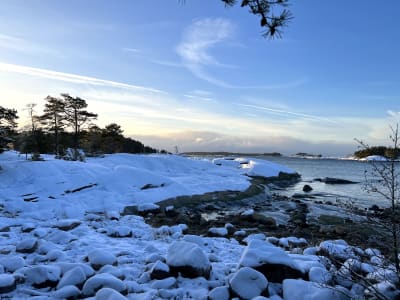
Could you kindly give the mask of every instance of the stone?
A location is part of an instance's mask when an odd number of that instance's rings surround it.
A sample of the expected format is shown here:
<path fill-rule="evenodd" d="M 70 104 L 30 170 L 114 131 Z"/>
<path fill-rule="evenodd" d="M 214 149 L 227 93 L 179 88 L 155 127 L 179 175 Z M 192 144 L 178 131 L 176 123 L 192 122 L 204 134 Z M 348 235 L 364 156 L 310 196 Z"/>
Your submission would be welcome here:
<path fill-rule="evenodd" d="M 263 274 L 249 267 L 242 267 L 239 271 L 235 273 L 229 281 L 230 288 L 233 294 L 241 299 L 253 299 L 254 297 L 259 296 L 267 289 L 268 285 L 268 281 Z"/>
<path fill-rule="evenodd" d="M 306 184 L 305 186 L 304 184 L 302 191 L 307 193 L 312 191 L 313 189 L 311 186 Z"/>
<path fill-rule="evenodd" d="M 258 240 L 251 240 L 245 249 L 239 262 L 239 266 L 244 267 L 250 267 L 260 272 L 271 282 L 279 283 L 288 278 L 306 278 L 306 274 L 303 273 L 301 267 L 282 249 L 264 241 Z"/>
<path fill-rule="evenodd" d="M 64 219 L 55 224 L 55 227 L 59 229 L 60 230 L 64 231 L 68 231 L 73 229 L 77 227 L 81 224 L 81 222 L 80 220 L 72 219 Z"/>
<path fill-rule="evenodd" d="M 95 270 L 99 270 L 102 266 L 107 265 L 113 265 L 117 263 L 117 259 L 115 255 L 106 251 L 102 250 L 92 250 L 88 255 L 88 260 L 91 265 Z"/>
<path fill-rule="evenodd" d="M 322 300 L 320 299 L 328 300 L 350 300 L 351 298 L 344 293 L 338 290 L 332 289 L 334 288 L 324 287 L 320 284 L 312 282 L 305 281 L 303 280 L 287 279 L 283 281 L 283 300 Z"/>
<path fill-rule="evenodd" d="M 150 277 L 153 281 L 155 279 L 159 280 L 167 278 L 171 276 L 170 271 L 170 269 L 168 265 L 160 261 L 156 261 L 150 270 Z"/>
<path fill-rule="evenodd" d="M 14 291 L 16 288 L 16 282 L 14 276 L 7 274 L 0 274 L 0 294 L 7 293 Z"/>
<path fill-rule="evenodd" d="M 60 279 L 61 270 L 58 266 L 50 265 L 41 265 L 37 266 L 34 266 L 26 270 L 25 274 L 28 282 L 31 282 L 34 287 L 38 288 L 55 287 L 58 283 Z"/>
<path fill-rule="evenodd" d="M 208 299 L 211 300 L 229 300 L 230 298 L 229 287 L 227 286 L 220 286 L 211 290 L 208 295 Z"/>
<path fill-rule="evenodd" d="M 189 242 L 181 241 L 177 241 L 169 247 L 166 260 L 167 264 L 170 268 L 171 274 L 180 274 L 184 277 L 192 278 L 201 277 L 209 278 L 211 270 L 211 265 L 208 258 L 201 248 L 197 244 Z"/>
<path fill-rule="evenodd" d="M 82 287 L 87 278 L 87 277 L 84 271 L 80 266 L 76 266 L 65 273 L 62 277 L 57 286 L 57 290 L 69 285 L 73 285 L 78 287 Z"/>
<path fill-rule="evenodd" d="M 16 245 L 16 251 L 22 253 L 32 253 L 37 249 L 38 245 L 38 240 L 35 238 L 28 238 L 23 240 Z"/>
<path fill-rule="evenodd" d="M 118 292 L 122 292 L 126 290 L 126 287 L 124 283 L 119 279 L 111 275 L 106 273 L 101 273 L 103 274 L 99 274 L 95 275 L 87 280 L 83 286 L 82 291 L 83 295 L 88 296 L 92 296 L 99 290 L 103 288 L 109 288 L 114 290 Z"/>

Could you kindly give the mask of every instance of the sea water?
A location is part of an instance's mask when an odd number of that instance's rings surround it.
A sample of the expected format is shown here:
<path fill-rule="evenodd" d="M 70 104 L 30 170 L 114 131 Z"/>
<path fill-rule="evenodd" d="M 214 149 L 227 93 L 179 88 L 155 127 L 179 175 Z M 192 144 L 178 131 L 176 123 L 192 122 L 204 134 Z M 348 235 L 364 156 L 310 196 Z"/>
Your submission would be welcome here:
<path fill-rule="evenodd" d="M 365 187 L 366 178 L 374 180 L 374 184 L 380 189 L 381 185 L 378 178 L 373 178 L 373 175 L 371 163 L 367 162 L 351 160 L 331 159 L 309 159 L 293 157 L 284 157 L 262 156 L 257 159 L 264 159 L 284 165 L 289 167 L 301 175 L 301 181 L 295 185 L 279 192 L 285 195 L 290 196 L 296 193 L 303 193 L 302 189 L 305 184 L 310 185 L 313 189 L 312 193 L 321 193 L 324 195 L 322 200 L 328 200 L 334 202 L 339 201 L 339 202 L 352 204 L 361 207 L 369 207 L 375 204 L 381 207 L 386 207 L 390 205 L 390 201 L 375 193 L 370 193 L 366 192 Z M 350 180 L 358 183 L 354 184 L 326 184 L 313 179 L 328 177 Z M 400 163 L 396 166 L 400 169 Z"/>

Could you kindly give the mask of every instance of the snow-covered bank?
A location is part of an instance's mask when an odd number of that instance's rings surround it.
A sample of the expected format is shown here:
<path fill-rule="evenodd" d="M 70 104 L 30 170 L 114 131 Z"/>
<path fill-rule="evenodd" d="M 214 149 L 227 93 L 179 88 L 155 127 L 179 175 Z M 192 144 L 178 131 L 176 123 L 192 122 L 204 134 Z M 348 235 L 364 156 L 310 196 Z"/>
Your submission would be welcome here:
<path fill-rule="evenodd" d="M 296 237 L 282 238 L 265 237 L 262 233 L 245 237 L 246 245 L 241 244 L 234 238 L 213 238 L 184 234 L 187 226 L 183 224 L 153 228 L 146 224 L 141 216 L 119 214 L 125 205 L 149 204 L 171 197 L 226 190 L 245 190 L 250 184 L 248 175 L 257 176 L 276 174 L 287 169 L 278 165 L 268 168 L 268 163 L 247 160 L 235 166 L 216 165 L 209 161 L 193 160 L 177 156 L 161 155 L 112 155 L 99 159 L 90 159 L 85 163 L 54 160 L 49 157 L 43 162 L 26 161 L 15 153 L 9 152 L 0 155 L 0 267 L 0 299 L 52 299 L 79 298 L 98 299 L 229 299 L 233 297 L 244 299 L 265 299 L 261 295 L 276 299 L 349 299 L 350 295 L 360 299 L 369 291 L 353 282 L 349 268 L 358 270 L 377 284 L 376 288 L 390 295 L 395 293 L 387 278 L 394 278 L 391 268 L 382 269 L 380 252 L 348 246 L 344 241 L 326 241 L 315 247 Z M 347 267 L 341 268 L 335 260 L 341 261 Z M 247 235 L 246 231 L 238 229 L 237 234 Z M 232 227 L 226 224 L 226 231 Z"/>

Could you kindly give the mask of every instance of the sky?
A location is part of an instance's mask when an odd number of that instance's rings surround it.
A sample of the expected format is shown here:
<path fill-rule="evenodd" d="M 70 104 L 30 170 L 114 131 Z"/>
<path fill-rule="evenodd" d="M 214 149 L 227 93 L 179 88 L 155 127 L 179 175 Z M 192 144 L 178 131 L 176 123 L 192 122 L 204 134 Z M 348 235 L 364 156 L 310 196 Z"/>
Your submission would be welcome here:
<path fill-rule="evenodd" d="M 278 152 L 286 154 L 301 152 L 337 156 L 350 154 L 357 149 L 356 137 L 371 145 L 387 144 L 390 127 L 400 120 L 400 36 L 399 1 L 346 0 L 326 1 L 311 0 L 291 1 L 290 9 L 294 17 L 280 39 L 271 40 L 263 38 L 258 18 L 239 6 L 227 9 L 221 0 L 153 0 L 143 1 L 69 0 L 3 0 L 0 9 L 0 106 L 18 109 L 20 127 L 26 126 L 28 113 L 25 108 L 28 103 L 36 103 L 37 114 L 41 113 L 47 95 L 56 96 L 64 92 L 83 98 L 88 104 L 87 110 L 99 114 L 97 124 L 102 127 L 113 122 L 121 125 L 125 135 L 157 148 L 173 151 L 176 145 L 182 151 Z"/>

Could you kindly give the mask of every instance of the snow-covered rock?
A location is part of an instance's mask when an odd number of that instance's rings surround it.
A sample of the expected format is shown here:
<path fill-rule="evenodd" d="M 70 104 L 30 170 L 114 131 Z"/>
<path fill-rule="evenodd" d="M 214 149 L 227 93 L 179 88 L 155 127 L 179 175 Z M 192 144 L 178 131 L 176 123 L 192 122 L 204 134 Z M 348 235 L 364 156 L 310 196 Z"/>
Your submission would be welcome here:
<path fill-rule="evenodd" d="M 132 237 L 132 230 L 131 228 L 127 226 L 122 225 L 120 226 L 110 226 L 107 231 L 107 235 L 111 237 L 119 238 L 126 237 Z"/>
<path fill-rule="evenodd" d="M 11 273 L 25 266 L 25 259 L 19 256 L 7 256 L 5 257 L 1 257 L 0 260 L 0 265 L 2 265 L 6 271 L 11 272 Z"/>
<path fill-rule="evenodd" d="M 126 290 L 126 285 L 119 279 L 109 274 L 105 273 L 101 274 L 99 274 L 95 275 L 87 280 L 83 286 L 82 291 L 82 293 L 86 296 L 91 296 L 95 294 L 99 289 L 104 288 L 109 288 L 119 292 Z"/>
<path fill-rule="evenodd" d="M 107 265 L 112 265 L 116 263 L 117 259 L 115 255 L 106 251 L 97 249 L 92 251 L 88 253 L 88 260 L 92 267 L 96 270 L 100 269 L 102 266 Z"/>
<path fill-rule="evenodd" d="M 7 293 L 13 291 L 16 287 L 16 282 L 14 276 L 7 274 L 0 274 L 0 294 Z"/>
<path fill-rule="evenodd" d="M 350 297 L 337 290 L 333 288 L 324 287 L 314 282 L 308 282 L 303 280 L 287 279 L 283 281 L 283 299 L 286 300 L 341 300 L 350 300 Z"/>
<path fill-rule="evenodd" d="M 38 239 L 31 237 L 33 238 L 27 238 L 23 240 L 16 245 L 16 251 L 22 253 L 31 253 L 35 251 L 37 249 L 38 245 Z"/>
<path fill-rule="evenodd" d="M 72 285 L 68 285 L 59 289 L 52 294 L 55 297 L 53 298 L 62 299 L 76 299 L 81 293 L 79 289 L 76 286 Z"/>
<path fill-rule="evenodd" d="M 262 294 L 266 290 L 268 286 L 268 281 L 263 274 L 251 268 L 247 267 L 243 267 L 236 272 L 229 281 L 230 287 L 234 295 L 238 296 L 242 299 L 251 299 Z"/>
<path fill-rule="evenodd" d="M 107 287 L 101 289 L 96 293 L 95 300 L 127 300 L 127 298 L 120 293 L 113 289 Z"/>
<path fill-rule="evenodd" d="M 61 270 L 59 267 L 52 265 L 40 265 L 38 266 L 34 266 L 27 269 L 25 273 L 28 282 L 37 287 L 49 287 L 56 286 L 59 280 L 60 280 Z"/>
<path fill-rule="evenodd" d="M 229 286 L 220 286 L 211 290 L 208 295 L 208 299 L 211 300 L 229 300 L 230 298 Z"/>
<path fill-rule="evenodd" d="M 173 287 L 176 284 L 177 280 L 173 277 L 167 277 L 169 278 L 159 279 L 161 280 L 156 280 L 151 283 L 151 288 L 156 289 L 169 289 Z"/>
<path fill-rule="evenodd" d="M 167 256 L 166 261 L 170 269 L 172 274 L 180 273 L 185 277 L 193 278 L 201 276 L 208 278 L 210 274 L 211 269 L 211 265 L 208 258 L 200 247 L 196 244 L 188 242 L 182 241 L 175 242 L 169 247 Z"/>
<path fill-rule="evenodd" d="M 160 261 L 156 261 L 150 270 L 150 277 L 153 281 L 153 279 L 159 279 L 157 280 L 168 278 L 166 277 L 170 277 L 170 270 L 168 265 Z"/>
<path fill-rule="evenodd" d="M 309 281 L 317 283 L 322 285 L 323 284 L 327 284 L 331 283 L 332 279 L 332 274 L 325 269 L 327 268 L 319 267 L 311 267 L 309 271 Z"/>
<path fill-rule="evenodd" d="M 69 270 L 64 274 L 63 275 L 57 286 L 57 289 L 60 289 L 66 286 L 71 285 L 81 287 L 84 283 L 86 281 L 87 277 L 84 271 L 80 266 L 77 266 Z"/>
<path fill-rule="evenodd" d="M 213 227 L 209 228 L 208 232 L 210 236 L 216 236 L 223 237 L 228 235 L 228 231 L 227 228 L 223 227 Z"/>
<path fill-rule="evenodd" d="M 246 267 L 250 267 L 264 274 L 270 282 L 281 282 L 287 278 L 303 278 L 305 275 L 298 264 L 284 251 L 280 248 L 273 245 L 265 241 L 257 240 L 256 239 L 250 241 L 248 246 L 245 249 L 239 262 L 239 266 Z"/>

